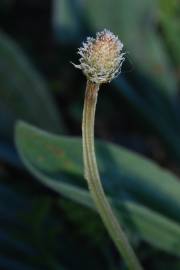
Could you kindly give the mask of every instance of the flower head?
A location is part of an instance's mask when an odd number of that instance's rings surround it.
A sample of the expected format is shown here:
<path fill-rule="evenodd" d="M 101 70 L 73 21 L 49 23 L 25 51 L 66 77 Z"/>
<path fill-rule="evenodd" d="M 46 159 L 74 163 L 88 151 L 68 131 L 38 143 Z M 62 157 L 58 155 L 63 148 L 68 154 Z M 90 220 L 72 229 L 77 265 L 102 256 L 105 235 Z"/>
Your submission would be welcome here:
<path fill-rule="evenodd" d="M 81 63 L 78 65 L 73 65 L 82 70 L 89 81 L 99 84 L 109 82 L 113 79 L 120 73 L 122 64 L 124 60 L 124 53 L 122 53 L 123 45 L 119 39 L 110 31 L 106 29 L 96 34 L 96 38 L 92 38 L 88 37 L 86 41 L 80 49 L 79 47 L 78 53 L 81 57 L 79 61 Z"/>

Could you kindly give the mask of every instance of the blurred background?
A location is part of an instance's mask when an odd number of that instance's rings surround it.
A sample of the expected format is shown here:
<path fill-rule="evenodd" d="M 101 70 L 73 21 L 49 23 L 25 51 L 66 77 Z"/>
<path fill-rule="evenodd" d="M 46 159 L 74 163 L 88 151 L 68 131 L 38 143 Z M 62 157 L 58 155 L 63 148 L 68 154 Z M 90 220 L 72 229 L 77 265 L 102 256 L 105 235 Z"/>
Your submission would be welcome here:
<path fill-rule="evenodd" d="M 60 0 L 0 0 L 0 7 L 0 269 L 15 270 L 58 269 L 125 269 L 98 216 L 92 211 L 61 196 L 39 183 L 36 178 L 29 174 L 21 162 L 14 143 L 14 129 L 16 121 L 20 119 L 50 132 L 62 135 L 81 136 L 81 118 L 85 85 L 85 78 L 80 71 L 74 68 L 71 62 L 78 63 L 77 49 L 88 36 L 95 36 L 96 32 L 106 28 L 117 34 L 124 44 L 124 51 L 127 56 L 122 68 L 122 74 L 110 84 L 104 85 L 99 94 L 96 121 L 96 137 L 122 146 L 152 160 L 165 169 L 180 177 L 180 97 L 179 93 L 180 67 L 180 6 L 178 0 Z M 180 269 L 180 264 L 177 254 L 156 247 L 145 241 L 137 241 L 136 235 L 130 235 L 145 269 Z M 180 221 L 178 212 L 176 222 Z"/>

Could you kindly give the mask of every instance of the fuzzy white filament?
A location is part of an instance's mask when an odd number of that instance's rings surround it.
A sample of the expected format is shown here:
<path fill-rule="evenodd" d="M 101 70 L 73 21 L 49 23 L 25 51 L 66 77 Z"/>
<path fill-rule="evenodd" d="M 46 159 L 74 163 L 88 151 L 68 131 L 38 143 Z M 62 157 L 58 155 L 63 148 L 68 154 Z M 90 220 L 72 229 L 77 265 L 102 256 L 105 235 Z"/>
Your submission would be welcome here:
<path fill-rule="evenodd" d="M 78 65 L 73 65 L 83 71 L 88 80 L 94 83 L 100 84 L 109 82 L 113 79 L 120 73 L 122 64 L 124 60 L 124 53 L 122 53 L 123 45 L 121 41 L 110 31 L 105 29 L 101 32 L 97 33 L 95 38 L 88 37 L 86 42 L 84 42 L 82 47 L 78 49 L 78 53 L 81 57 L 79 61 L 81 63 Z"/>

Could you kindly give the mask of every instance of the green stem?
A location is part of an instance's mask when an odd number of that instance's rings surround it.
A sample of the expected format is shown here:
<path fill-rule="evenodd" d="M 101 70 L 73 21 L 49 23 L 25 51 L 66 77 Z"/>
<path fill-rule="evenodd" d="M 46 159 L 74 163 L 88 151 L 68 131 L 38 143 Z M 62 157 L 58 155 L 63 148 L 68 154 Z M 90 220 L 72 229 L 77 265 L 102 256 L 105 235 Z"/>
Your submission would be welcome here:
<path fill-rule="evenodd" d="M 97 165 L 95 153 L 94 140 L 94 128 L 95 112 L 97 100 L 99 85 L 87 81 L 83 114 L 82 127 L 83 150 L 83 154 L 85 173 L 85 177 L 88 183 L 89 189 L 98 211 L 110 235 L 120 254 L 123 258 L 128 266 L 129 270 L 143 270 L 132 248 L 131 247 L 125 234 L 121 228 L 117 220 L 105 195 L 101 182 Z"/>

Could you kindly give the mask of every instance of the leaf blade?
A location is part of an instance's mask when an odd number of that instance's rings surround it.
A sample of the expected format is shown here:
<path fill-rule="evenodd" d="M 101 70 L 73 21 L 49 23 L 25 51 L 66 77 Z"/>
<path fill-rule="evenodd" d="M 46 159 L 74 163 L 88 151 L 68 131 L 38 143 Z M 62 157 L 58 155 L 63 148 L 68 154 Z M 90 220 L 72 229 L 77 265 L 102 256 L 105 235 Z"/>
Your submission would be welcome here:
<path fill-rule="evenodd" d="M 119 217 L 130 230 L 137 233 L 140 238 L 160 248 L 180 256 L 180 246 L 177 239 L 180 239 L 180 230 L 178 210 L 180 206 L 180 201 L 179 197 L 180 191 L 180 186 L 176 177 L 166 171 L 164 171 L 149 161 L 122 148 L 110 144 L 98 143 L 97 147 L 101 172 L 104 177 L 104 184 L 111 202 Z M 82 179 L 82 170 L 81 149 L 81 141 L 77 139 L 54 136 L 23 123 L 18 123 L 16 131 L 16 142 L 18 150 L 23 161 L 27 168 L 44 184 L 61 194 L 94 210 L 94 208 L 85 183 Z M 109 163 L 107 156 L 109 150 L 111 154 L 111 158 L 120 159 L 117 164 L 120 168 L 120 174 L 114 167 L 114 163 Z M 44 150 L 46 144 L 47 148 L 43 153 L 44 161 L 41 156 L 40 161 L 37 160 L 37 155 L 42 154 L 39 149 Z M 56 149 L 55 156 L 47 153 Z M 50 157 L 46 157 L 51 155 L 51 162 L 52 166 L 48 164 Z M 147 171 L 152 171 L 153 173 L 147 176 Z M 111 187 L 115 177 L 117 182 Z M 59 151 L 63 149 L 64 153 L 59 155 Z M 169 206 L 164 206 L 166 200 Z M 107 181 L 105 177 L 108 177 L 111 181 Z M 133 229 L 130 221 L 135 225 Z M 160 178 L 164 183 L 157 181 Z M 136 178 L 132 177 L 136 174 Z"/>

